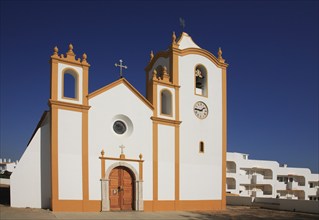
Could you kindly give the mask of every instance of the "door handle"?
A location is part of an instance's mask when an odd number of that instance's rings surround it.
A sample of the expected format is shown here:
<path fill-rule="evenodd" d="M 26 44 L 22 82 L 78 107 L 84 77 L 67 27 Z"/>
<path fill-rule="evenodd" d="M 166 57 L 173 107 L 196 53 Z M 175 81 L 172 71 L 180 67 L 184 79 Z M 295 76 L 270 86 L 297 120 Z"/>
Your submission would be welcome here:
<path fill-rule="evenodd" d="M 123 191 L 123 186 L 118 186 L 118 192 Z"/>

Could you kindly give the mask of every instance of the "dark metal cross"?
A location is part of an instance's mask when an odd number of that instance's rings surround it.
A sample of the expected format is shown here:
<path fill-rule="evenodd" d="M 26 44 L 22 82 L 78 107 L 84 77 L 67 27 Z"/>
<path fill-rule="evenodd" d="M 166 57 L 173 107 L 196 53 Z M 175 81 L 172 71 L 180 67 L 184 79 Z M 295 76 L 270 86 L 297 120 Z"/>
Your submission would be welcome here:
<path fill-rule="evenodd" d="M 120 64 L 116 63 L 115 62 L 115 66 L 120 68 L 120 78 L 123 78 L 122 74 L 123 75 L 122 71 L 123 67 L 125 69 L 129 68 L 125 65 L 121 65 L 123 64 L 123 62 L 120 58 L 119 63 Z"/>

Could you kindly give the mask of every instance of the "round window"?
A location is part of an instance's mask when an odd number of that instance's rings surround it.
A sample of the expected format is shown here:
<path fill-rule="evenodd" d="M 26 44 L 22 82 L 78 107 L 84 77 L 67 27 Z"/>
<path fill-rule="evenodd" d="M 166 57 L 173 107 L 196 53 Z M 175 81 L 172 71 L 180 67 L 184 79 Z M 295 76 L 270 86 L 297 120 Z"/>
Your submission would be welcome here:
<path fill-rule="evenodd" d="M 115 133 L 119 134 L 123 134 L 125 133 L 127 129 L 125 123 L 122 121 L 118 121 L 120 120 L 116 121 L 115 121 L 113 125 L 113 129 L 115 132 Z"/>

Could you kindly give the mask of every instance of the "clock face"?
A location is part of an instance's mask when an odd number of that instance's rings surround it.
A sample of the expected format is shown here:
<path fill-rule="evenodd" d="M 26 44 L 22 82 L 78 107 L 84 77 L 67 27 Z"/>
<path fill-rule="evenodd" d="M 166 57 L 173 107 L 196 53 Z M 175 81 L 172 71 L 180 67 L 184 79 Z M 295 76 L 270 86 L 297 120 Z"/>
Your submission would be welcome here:
<path fill-rule="evenodd" d="M 195 103 L 194 107 L 193 111 L 194 109 L 194 114 L 200 119 L 205 119 L 207 117 L 208 113 L 208 108 L 204 102 L 200 101 L 199 101 Z"/>

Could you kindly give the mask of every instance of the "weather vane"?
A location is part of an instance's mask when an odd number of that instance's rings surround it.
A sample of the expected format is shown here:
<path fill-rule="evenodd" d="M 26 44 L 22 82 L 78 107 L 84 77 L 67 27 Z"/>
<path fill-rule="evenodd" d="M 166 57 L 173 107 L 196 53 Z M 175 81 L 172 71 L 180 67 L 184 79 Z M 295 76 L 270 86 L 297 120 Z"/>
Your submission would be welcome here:
<path fill-rule="evenodd" d="M 180 23 L 181 28 L 182 26 L 182 31 L 184 31 L 186 25 L 185 24 L 185 20 L 184 19 L 180 17 L 179 19 Z"/>
<path fill-rule="evenodd" d="M 115 66 L 120 68 L 120 78 L 123 78 L 122 74 L 123 75 L 122 71 L 123 67 L 125 69 L 129 68 L 125 65 L 121 65 L 123 64 L 123 62 L 120 58 L 119 63 L 120 64 L 116 63 L 115 62 Z"/>

